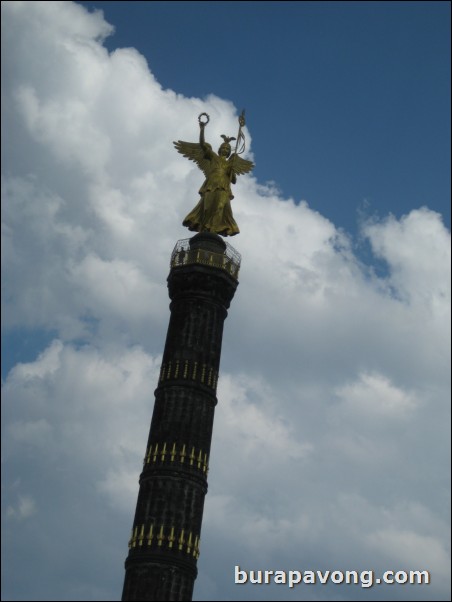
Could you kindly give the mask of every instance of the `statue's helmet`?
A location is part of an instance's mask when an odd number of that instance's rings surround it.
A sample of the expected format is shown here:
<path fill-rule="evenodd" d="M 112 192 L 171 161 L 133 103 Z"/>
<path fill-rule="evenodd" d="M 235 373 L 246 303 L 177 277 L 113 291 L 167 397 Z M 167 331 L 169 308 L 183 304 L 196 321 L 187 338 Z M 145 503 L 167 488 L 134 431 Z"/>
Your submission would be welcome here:
<path fill-rule="evenodd" d="M 224 140 L 224 141 L 220 146 L 218 152 L 220 154 L 222 154 L 222 150 L 227 150 L 227 153 L 228 157 L 231 152 L 231 146 L 229 142 L 236 139 L 235 137 L 229 137 L 225 135 L 221 135 L 221 136 Z"/>

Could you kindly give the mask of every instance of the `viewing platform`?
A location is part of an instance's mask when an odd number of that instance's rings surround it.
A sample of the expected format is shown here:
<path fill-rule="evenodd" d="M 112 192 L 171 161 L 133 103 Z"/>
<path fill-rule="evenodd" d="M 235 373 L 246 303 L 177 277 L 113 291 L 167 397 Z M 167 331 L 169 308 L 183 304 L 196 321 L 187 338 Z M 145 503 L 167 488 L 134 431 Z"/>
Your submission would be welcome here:
<path fill-rule="evenodd" d="M 218 235 L 206 232 L 203 232 L 191 238 L 179 240 L 176 244 L 171 255 L 170 265 L 171 269 L 194 264 L 198 264 L 216 268 L 223 270 L 237 280 L 239 272 L 241 260 L 241 256 L 231 245 L 227 243 Z"/>

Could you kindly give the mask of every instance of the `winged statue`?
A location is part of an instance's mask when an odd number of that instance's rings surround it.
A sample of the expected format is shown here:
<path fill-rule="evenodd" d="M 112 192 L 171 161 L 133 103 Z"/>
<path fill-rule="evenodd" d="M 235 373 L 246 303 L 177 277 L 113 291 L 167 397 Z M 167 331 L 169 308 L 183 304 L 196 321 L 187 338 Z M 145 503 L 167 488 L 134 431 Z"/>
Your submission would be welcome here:
<path fill-rule="evenodd" d="M 185 157 L 195 162 L 205 175 L 205 180 L 199 190 L 200 200 L 191 212 L 184 218 L 183 223 L 189 230 L 198 232 L 207 231 L 226 236 L 232 236 L 239 233 L 239 229 L 233 217 L 230 201 L 235 197 L 232 193 L 231 184 L 235 184 L 238 175 L 246 174 L 252 170 L 254 165 L 251 161 L 243 159 L 240 155 L 244 149 L 244 136 L 241 129 L 245 124 L 243 111 L 239 119 L 240 128 L 237 138 L 221 135 L 224 141 L 220 146 L 217 154 L 212 150 L 212 146 L 205 142 L 204 131 L 205 127 L 209 121 L 209 116 L 202 112 L 198 119 L 200 128 L 200 134 L 199 143 L 195 143 L 180 141 L 174 142 L 175 149 Z M 232 140 L 237 140 L 235 151 L 231 155 L 231 144 Z M 237 149 L 240 142 L 241 148 Z"/>

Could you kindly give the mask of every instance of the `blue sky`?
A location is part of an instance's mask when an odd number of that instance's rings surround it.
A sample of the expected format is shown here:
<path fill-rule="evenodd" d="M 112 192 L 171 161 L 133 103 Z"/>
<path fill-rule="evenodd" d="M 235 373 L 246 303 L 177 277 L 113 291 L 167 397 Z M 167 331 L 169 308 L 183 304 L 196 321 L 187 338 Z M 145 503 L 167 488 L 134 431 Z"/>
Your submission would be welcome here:
<path fill-rule="evenodd" d="M 120 597 L 125 559 L 169 315 L 166 281 L 173 244 L 190 235 L 180 222 L 197 201 L 202 177 L 197 167 L 174 151 L 172 140 L 197 141 L 199 112 L 210 113 L 205 139 L 216 146 L 222 133 L 235 136 L 239 111 L 246 107 L 247 156 L 257 163 L 253 174 L 238 178 L 232 210 L 242 232 L 229 242 L 242 254 L 241 281 L 226 322 L 195 600 L 373 600 L 450 600 L 450 430 L 450 4 L 439 2 L 2 2 L 2 442 L 3 600 L 114 600 Z M 363 588 L 319 585 L 300 589 L 234 585 L 234 565 L 250 570 L 430 570 L 432 585 Z"/>
<path fill-rule="evenodd" d="M 355 232 L 358 208 L 382 215 L 392 212 L 398 217 L 415 206 L 426 205 L 440 212 L 450 226 L 450 4 L 445 2 L 120 2 L 82 3 L 89 7 L 101 7 L 107 19 L 115 23 L 115 34 L 107 40 L 107 47 L 134 46 L 148 59 L 152 71 L 162 86 L 188 96 L 204 97 L 212 92 L 233 102 L 238 109 L 246 107 L 256 161 L 255 175 L 262 182 L 273 180 L 284 194 L 297 202 L 303 199 L 336 224 Z"/>

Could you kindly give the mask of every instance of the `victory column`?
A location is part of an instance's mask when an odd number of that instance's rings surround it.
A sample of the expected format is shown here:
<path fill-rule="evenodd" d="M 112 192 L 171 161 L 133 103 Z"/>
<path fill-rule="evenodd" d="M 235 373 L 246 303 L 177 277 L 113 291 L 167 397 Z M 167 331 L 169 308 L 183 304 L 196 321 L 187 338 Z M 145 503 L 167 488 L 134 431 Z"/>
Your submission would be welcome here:
<path fill-rule="evenodd" d="M 204 174 L 205 180 L 199 191 L 200 200 L 183 221 L 183 225 L 198 233 L 190 239 L 178 241 L 172 253 L 168 281 L 171 313 L 158 385 L 155 391 L 155 405 L 144 460 L 136 509 L 125 567 L 126 571 L 122 600 L 189 601 L 192 597 L 200 548 L 200 537 L 214 416 L 224 320 L 238 284 L 240 254 L 221 238 L 240 233 L 231 210 L 232 187 L 238 175 L 250 172 L 255 165 L 239 156 L 245 151 L 245 139 L 242 129 L 245 125 L 244 111 L 239 118 L 239 130 L 236 138 L 223 135 L 223 141 L 216 154 L 205 140 L 204 132 L 210 118 L 205 112 L 198 117 L 200 132 L 199 143 L 179 141 L 173 143 L 179 153 L 195 162 Z M 236 140 L 235 151 L 231 154 L 231 143 Z"/>

